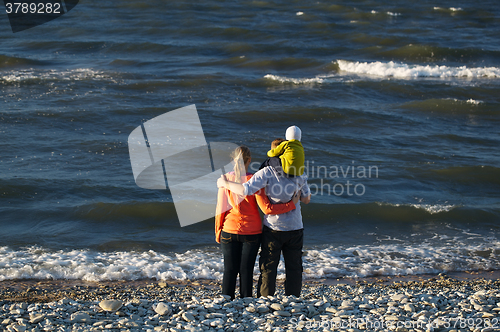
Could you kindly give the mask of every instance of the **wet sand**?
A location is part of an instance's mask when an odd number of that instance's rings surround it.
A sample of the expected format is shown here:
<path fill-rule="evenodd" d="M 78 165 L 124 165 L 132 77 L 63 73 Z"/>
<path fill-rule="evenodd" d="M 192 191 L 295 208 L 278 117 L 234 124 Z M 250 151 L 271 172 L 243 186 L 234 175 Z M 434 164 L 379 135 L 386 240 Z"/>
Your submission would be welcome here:
<path fill-rule="evenodd" d="M 211 293 L 215 296 L 220 294 L 221 281 L 200 279 L 192 280 L 166 280 L 144 279 L 132 281 L 101 281 L 97 282 L 78 280 L 53 280 L 20 279 L 0 281 L 0 302 L 16 302 L 39 303 L 56 301 L 65 298 L 70 298 L 74 300 L 90 300 L 103 299 L 112 295 L 124 297 L 128 294 L 132 295 L 143 293 L 146 297 L 149 292 L 159 289 L 163 295 L 167 289 L 170 293 L 182 295 L 183 291 L 202 289 Z M 411 283 L 432 283 L 444 279 L 456 282 L 484 282 L 500 280 L 500 271 L 476 271 L 452 272 L 445 274 L 431 275 L 433 274 L 404 276 L 383 276 L 359 278 L 329 278 L 304 280 L 304 290 L 321 285 L 331 286 L 340 285 L 373 285 L 397 287 Z M 283 280 L 278 278 L 277 293 L 283 293 Z"/>

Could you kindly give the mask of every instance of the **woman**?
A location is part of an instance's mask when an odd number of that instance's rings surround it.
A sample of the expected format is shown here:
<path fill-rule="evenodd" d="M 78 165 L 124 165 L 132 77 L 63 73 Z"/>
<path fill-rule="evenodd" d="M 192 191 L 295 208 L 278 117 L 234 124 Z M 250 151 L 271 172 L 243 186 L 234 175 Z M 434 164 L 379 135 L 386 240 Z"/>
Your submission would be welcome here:
<path fill-rule="evenodd" d="M 219 188 L 215 224 L 216 241 L 220 243 L 224 257 L 224 271 L 222 287 L 222 294 L 228 295 L 234 300 L 237 275 L 240 274 L 240 297 L 252 297 L 253 279 L 253 270 L 257 254 L 259 249 L 262 230 L 262 223 L 257 204 L 265 214 L 281 214 L 295 209 L 295 205 L 298 201 L 298 196 L 288 203 L 278 204 L 272 204 L 262 190 L 251 196 L 239 196 L 223 188 Z M 251 156 L 249 148 L 245 146 L 240 146 L 233 153 L 232 157 L 235 163 L 234 171 L 226 174 L 227 180 L 243 183 L 251 178 L 252 174 L 247 172 L 251 161 Z"/>

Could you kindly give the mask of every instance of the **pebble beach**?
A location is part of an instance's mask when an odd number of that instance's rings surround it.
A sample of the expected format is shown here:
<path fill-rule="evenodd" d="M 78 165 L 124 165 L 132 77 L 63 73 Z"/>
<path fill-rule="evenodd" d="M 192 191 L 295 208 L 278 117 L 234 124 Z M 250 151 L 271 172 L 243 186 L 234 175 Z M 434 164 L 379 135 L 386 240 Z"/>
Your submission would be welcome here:
<path fill-rule="evenodd" d="M 0 328 L 5 331 L 184 331 L 406 331 L 500 331 L 498 316 L 500 309 L 500 280 L 482 275 L 460 278 L 442 274 L 435 276 L 410 280 L 375 279 L 319 281 L 305 282 L 301 298 L 283 295 L 283 286 L 279 285 L 276 296 L 257 298 L 238 298 L 231 300 L 226 296 L 220 295 L 220 283 L 216 281 L 168 282 L 151 280 L 91 283 L 59 280 L 47 281 L 8 281 L 0 283 Z"/>

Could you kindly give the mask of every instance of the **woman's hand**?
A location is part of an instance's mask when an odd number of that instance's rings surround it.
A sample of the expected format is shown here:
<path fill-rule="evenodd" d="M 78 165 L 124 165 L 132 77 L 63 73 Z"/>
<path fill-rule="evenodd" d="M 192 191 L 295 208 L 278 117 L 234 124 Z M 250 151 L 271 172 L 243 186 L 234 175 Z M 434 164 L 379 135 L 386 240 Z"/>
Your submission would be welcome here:
<path fill-rule="evenodd" d="M 246 196 L 244 190 L 244 188 L 242 184 L 227 180 L 226 176 L 222 175 L 217 181 L 217 184 L 218 188 L 224 188 L 238 195 Z"/>
<path fill-rule="evenodd" d="M 227 180 L 225 176 L 226 175 L 222 175 L 217 181 L 217 187 L 220 188 L 226 188 L 227 186 L 226 184 Z"/>
<path fill-rule="evenodd" d="M 295 192 L 295 193 L 292 198 L 292 202 L 296 205 L 299 202 L 300 198 L 300 191 L 299 191 Z"/>

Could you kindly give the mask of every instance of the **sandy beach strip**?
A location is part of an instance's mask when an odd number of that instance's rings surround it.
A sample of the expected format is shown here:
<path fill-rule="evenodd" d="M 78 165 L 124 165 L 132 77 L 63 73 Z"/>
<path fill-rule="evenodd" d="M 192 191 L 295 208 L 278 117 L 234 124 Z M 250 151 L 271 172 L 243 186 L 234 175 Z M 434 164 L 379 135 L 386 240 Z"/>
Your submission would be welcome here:
<path fill-rule="evenodd" d="M 283 284 L 279 282 L 277 296 L 264 298 L 247 298 L 231 300 L 220 295 L 220 282 L 211 280 L 173 281 L 142 280 L 134 281 L 88 282 L 77 280 L 9 280 L 0 282 L 0 328 L 4 331 L 235 331 L 397 331 L 500 331 L 500 280 L 498 271 L 485 272 L 469 272 L 421 276 L 379 277 L 356 279 L 326 279 L 305 281 L 301 298 L 283 296 Z"/>

